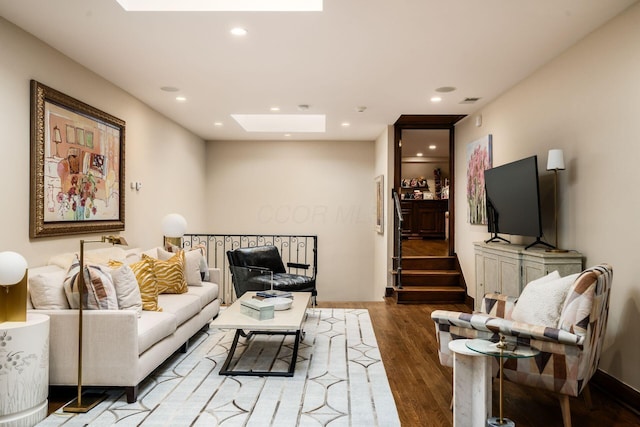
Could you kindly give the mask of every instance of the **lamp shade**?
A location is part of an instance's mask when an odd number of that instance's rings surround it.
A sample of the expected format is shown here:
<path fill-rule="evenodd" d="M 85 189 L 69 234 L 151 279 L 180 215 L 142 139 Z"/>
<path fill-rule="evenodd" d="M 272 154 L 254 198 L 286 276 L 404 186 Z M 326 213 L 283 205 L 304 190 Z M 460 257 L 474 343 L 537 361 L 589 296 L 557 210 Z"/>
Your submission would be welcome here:
<path fill-rule="evenodd" d="M 27 262 L 23 256 L 15 252 L 9 251 L 0 252 L 0 285 L 5 286 L 14 285 L 20 282 L 23 278 L 27 269 Z"/>
<path fill-rule="evenodd" d="M 564 170 L 565 168 L 563 150 L 559 149 L 551 149 L 548 153 L 547 170 Z"/>
<path fill-rule="evenodd" d="M 178 214 L 173 213 L 165 216 L 162 221 L 162 225 L 163 235 L 167 237 L 174 238 L 179 238 L 183 236 L 186 232 L 187 227 L 187 223 L 186 219 L 182 216 Z"/>

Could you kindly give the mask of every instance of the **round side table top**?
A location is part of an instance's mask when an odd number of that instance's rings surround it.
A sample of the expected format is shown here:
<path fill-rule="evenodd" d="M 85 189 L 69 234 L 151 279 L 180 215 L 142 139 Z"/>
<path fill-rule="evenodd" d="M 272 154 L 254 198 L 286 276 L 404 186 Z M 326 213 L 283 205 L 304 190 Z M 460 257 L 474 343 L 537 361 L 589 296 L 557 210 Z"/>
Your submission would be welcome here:
<path fill-rule="evenodd" d="M 500 342 L 494 342 L 484 339 L 472 339 L 464 341 L 467 348 L 478 353 L 490 356 L 506 358 L 529 358 L 538 355 L 540 351 L 525 345 L 520 345 L 510 342 L 504 342 L 505 347 L 501 349 L 499 347 Z"/>
<path fill-rule="evenodd" d="M 457 354 L 460 354 L 468 356 L 484 356 L 480 352 L 474 351 L 467 347 L 467 341 L 471 341 L 468 339 L 456 339 L 458 340 L 453 340 L 448 343 L 448 346 L 451 351 Z"/>

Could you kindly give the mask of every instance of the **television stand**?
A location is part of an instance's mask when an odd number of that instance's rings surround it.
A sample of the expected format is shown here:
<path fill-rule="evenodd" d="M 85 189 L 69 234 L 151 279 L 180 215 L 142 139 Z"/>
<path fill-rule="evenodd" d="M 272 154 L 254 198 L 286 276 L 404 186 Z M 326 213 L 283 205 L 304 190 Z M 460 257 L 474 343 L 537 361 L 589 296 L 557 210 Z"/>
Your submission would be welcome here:
<path fill-rule="evenodd" d="M 495 233 L 494 233 L 492 237 L 489 239 L 485 241 L 485 243 L 489 243 L 498 241 L 502 241 L 510 244 L 511 242 L 508 240 L 497 235 L 499 234 Z"/>
<path fill-rule="evenodd" d="M 537 238 L 534 242 L 528 245 L 523 249 L 526 250 L 534 246 L 539 244 L 547 247 L 550 249 L 556 249 L 556 247 Z"/>

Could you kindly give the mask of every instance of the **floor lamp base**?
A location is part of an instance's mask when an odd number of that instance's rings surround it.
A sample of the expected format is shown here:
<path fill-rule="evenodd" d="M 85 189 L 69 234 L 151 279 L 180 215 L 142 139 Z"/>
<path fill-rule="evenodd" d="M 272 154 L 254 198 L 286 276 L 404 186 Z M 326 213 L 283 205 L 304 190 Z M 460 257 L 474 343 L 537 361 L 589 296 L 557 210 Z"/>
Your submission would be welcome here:
<path fill-rule="evenodd" d="M 86 393 L 82 395 L 81 402 L 80 405 L 77 398 L 72 401 L 62 408 L 63 412 L 80 413 L 85 413 L 89 411 L 105 399 L 107 395 L 103 393 Z"/>
<path fill-rule="evenodd" d="M 507 418 L 502 418 L 502 420 L 498 417 L 492 417 L 487 420 L 487 427 L 515 427 L 515 423 L 511 420 Z"/>

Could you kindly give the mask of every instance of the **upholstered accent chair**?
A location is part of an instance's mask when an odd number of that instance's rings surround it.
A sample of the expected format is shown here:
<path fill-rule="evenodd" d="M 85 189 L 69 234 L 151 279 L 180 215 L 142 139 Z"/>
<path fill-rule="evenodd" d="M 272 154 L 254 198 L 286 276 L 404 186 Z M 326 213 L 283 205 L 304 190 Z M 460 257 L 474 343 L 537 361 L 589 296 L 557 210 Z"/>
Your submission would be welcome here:
<path fill-rule="evenodd" d="M 466 313 L 437 310 L 432 313 L 432 318 L 435 322 L 440 363 L 452 367 L 453 356 L 448 347 L 450 340 L 480 338 L 498 342 L 500 335 L 504 335 L 508 341 L 534 348 L 541 352 L 534 358 L 506 359 L 504 363 L 505 380 L 547 390 L 559 394 L 564 427 L 571 427 L 571 418 L 569 397 L 579 395 L 583 392 L 589 406 L 591 402 L 587 384 L 598 367 L 606 330 L 613 270 L 609 265 L 603 264 L 584 270 L 569 287 L 561 309 L 557 327 L 525 323 L 513 320 L 513 315 L 517 305 L 526 303 L 515 298 L 497 294 L 486 294 L 480 313 Z M 494 376 L 498 376 L 498 360 L 494 359 Z"/>
<path fill-rule="evenodd" d="M 295 292 L 311 292 L 314 305 L 317 293 L 316 286 L 316 267 L 306 264 L 288 262 L 287 267 L 296 271 L 307 271 L 311 268 L 309 275 L 301 274 L 294 274 L 287 271 L 276 246 L 269 245 L 241 248 L 226 252 L 228 259 L 236 296 L 239 297 L 248 291 L 258 291 L 271 289 L 272 282 L 275 290 Z"/>

